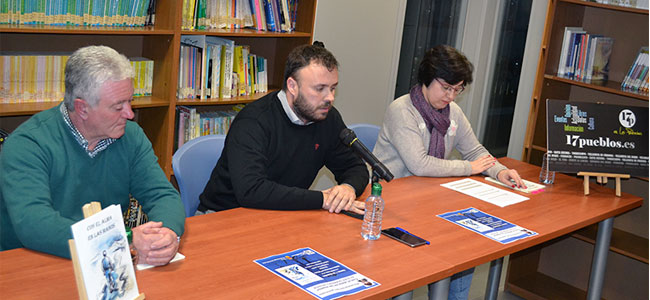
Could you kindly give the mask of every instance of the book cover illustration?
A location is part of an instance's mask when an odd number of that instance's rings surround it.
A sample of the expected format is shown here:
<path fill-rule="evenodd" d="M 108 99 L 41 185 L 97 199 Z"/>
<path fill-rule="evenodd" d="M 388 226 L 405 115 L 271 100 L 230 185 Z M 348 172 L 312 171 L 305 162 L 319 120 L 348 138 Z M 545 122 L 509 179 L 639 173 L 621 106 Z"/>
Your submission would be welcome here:
<path fill-rule="evenodd" d="M 111 205 L 97 213 L 76 223 L 71 226 L 75 246 L 88 299 L 135 299 L 139 294 L 122 215 L 120 205 Z"/>
<path fill-rule="evenodd" d="M 593 67 L 591 80 L 601 80 L 605 81 L 608 80 L 609 70 L 609 60 L 612 53 L 613 45 L 614 41 L 613 38 L 607 37 L 598 37 L 595 42 L 595 55 L 593 59 Z"/>

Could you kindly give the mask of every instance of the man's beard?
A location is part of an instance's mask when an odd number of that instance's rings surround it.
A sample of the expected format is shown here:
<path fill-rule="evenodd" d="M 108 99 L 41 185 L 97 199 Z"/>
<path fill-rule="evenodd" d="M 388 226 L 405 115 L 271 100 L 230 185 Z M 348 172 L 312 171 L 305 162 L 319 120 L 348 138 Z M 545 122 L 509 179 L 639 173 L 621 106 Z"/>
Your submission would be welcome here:
<path fill-rule="evenodd" d="M 332 105 L 331 101 L 326 103 L 326 104 L 316 107 L 310 105 L 303 96 L 299 90 L 297 97 L 294 102 L 294 109 L 296 114 L 299 118 L 307 121 L 308 122 L 316 122 L 324 120 L 327 116 L 327 112 L 323 114 L 315 112 L 322 108 L 330 108 Z"/>

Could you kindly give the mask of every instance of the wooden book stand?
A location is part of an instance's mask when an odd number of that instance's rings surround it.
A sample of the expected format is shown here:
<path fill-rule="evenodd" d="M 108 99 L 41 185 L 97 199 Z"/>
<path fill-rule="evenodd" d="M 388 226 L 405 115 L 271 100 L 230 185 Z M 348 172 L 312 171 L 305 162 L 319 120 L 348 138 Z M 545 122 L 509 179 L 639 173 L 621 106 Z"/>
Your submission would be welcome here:
<path fill-rule="evenodd" d="M 617 197 L 621 197 L 621 187 L 620 182 L 621 178 L 630 178 L 630 174 L 614 174 L 608 173 L 586 172 L 579 172 L 577 176 L 584 176 L 584 195 L 589 195 L 589 176 L 597 176 L 597 183 L 603 183 L 603 184 L 607 183 L 607 177 L 611 177 L 615 178 L 616 182 L 615 192 Z"/>
<path fill-rule="evenodd" d="M 76 283 L 78 291 L 79 299 L 84 300 L 88 300 L 86 291 L 86 287 L 84 282 L 79 260 L 73 238 L 69 240 L 69 245 L 75 276 Z M 85 219 L 101 211 L 101 206 L 99 202 L 93 202 L 86 204 L 82 208 Z M 145 299 L 144 293 L 140 293 L 134 300 L 141 300 Z"/>

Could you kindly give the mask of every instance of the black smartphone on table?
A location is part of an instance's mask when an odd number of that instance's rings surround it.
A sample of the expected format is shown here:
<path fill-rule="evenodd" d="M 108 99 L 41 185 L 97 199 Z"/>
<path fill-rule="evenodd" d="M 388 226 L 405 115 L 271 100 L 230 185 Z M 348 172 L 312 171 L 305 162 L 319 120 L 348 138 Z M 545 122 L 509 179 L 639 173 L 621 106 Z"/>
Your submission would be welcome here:
<path fill-rule="evenodd" d="M 405 230 L 398 227 L 393 227 L 391 228 L 384 229 L 380 232 L 385 235 L 391 238 L 410 246 L 411 247 L 416 247 L 430 243 L 426 240 L 412 234 Z"/>

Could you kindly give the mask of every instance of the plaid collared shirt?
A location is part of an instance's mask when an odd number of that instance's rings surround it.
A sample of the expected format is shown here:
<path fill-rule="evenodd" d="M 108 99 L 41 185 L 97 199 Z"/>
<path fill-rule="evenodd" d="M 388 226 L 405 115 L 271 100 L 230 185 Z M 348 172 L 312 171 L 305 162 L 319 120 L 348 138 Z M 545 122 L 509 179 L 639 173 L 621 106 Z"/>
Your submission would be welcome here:
<path fill-rule="evenodd" d="M 89 142 L 83 136 L 70 120 L 68 112 L 63 102 L 60 105 L 60 111 L 63 117 L 64 121 L 67 125 L 76 140 L 80 145 L 87 153 L 91 158 L 93 158 L 102 151 L 106 149 L 109 145 L 113 143 L 116 139 L 109 138 L 100 140 L 92 151 L 88 149 Z"/>

